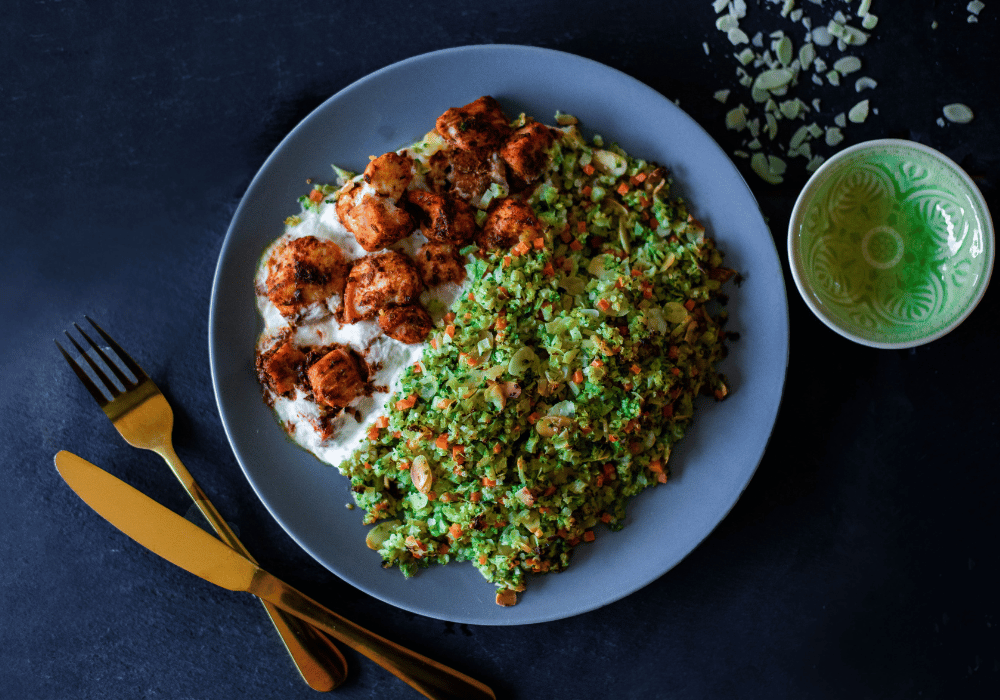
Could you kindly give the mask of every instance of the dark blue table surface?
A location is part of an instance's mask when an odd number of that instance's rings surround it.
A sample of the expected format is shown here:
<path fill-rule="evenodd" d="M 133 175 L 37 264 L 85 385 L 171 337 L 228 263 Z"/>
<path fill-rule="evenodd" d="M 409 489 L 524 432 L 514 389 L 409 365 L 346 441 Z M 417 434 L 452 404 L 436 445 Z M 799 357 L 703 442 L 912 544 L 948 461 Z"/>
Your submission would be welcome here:
<path fill-rule="evenodd" d="M 436 8 L 426 3 L 109 2 L 18 0 L 5 3 L 0 28 L 0 226 L 3 238 L 0 451 L 0 698 L 316 698 L 302 682 L 253 598 L 220 590 L 158 559 L 108 526 L 67 489 L 51 465 L 55 451 L 69 449 L 107 467 L 180 514 L 191 506 L 158 457 L 126 446 L 60 358 L 51 340 L 88 313 L 120 337 L 176 407 L 175 445 L 180 456 L 265 567 L 366 627 L 478 677 L 506 698 L 1000 698 L 998 531 L 998 291 L 995 285 L 961 328 L 929 345 L 907 351 L 881 351 L 850 344 L 813 318 L 788 278 L 792 353 L 783 405 L 769 448 L 744 496 L 711 536 L 675 569 L 620 602 L 574 618 L 525 628 L 453 625 L 400 611 L 348 586 L 300 551 L 255 498 L 231 452 L 216 412 L 207 356 L 209 297 L 216 260 L 231 217 L 252 176 L 286 133 L 326 98 L 371 71 L 429 50 L 479 43 L 520 43 L 573 52 L 618 68 L 675 100 L 730 151 L 736 145 L 713 91 L 736 85 L 733 49 L 716 29 L 710 1 L 509 3 Z M 964 165 L 998 213 L 998 4 L 988 0 L 977 24 L 969 23 L 965 0 L 875 0 L 872 9 L 882 19 L 868 44 L 855 50 L 879 85 L 869 96 L 879 113 L 845 130 L 846 144 L 877 137 L 907 137 L 937 148 Z M 334 695 L 344 698 L 410 698 L 417 694 L 358 654 L 347 650 L 351 677 Z M 767 186 L 738 161 L 770 222 L 787 276 L 784 231 L 803 174 L 800 167 L 780 186 Z M 748 26 L 783 27 L 773 2 L 749 0 Z M 949 102 L 966 102 L 978 115 L 970 124 L 939 126 L 934 122 Z M 859 99 L 850 87 L 823 98 L 823 123 Z M 796 3 L 818 17 L 859 3 Z"/>

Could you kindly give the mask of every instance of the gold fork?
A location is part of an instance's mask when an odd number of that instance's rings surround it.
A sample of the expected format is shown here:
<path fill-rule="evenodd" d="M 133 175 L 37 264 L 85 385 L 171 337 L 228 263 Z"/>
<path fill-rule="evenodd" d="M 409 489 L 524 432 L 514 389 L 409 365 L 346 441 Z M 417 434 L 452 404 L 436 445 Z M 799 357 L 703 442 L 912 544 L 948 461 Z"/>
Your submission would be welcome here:
<path fill-rule="evenodd" d="M 169 403 L 155 384 L 132 358 L 102 329 L 91 318 L 84 316 L 134 377 L 130 379 L 111 358 L 74 322 L 74 327 L 107 366 L 124 389 L 120 389 L 101 367 L 67 331 L 65 335 L 89 366 L 110 396 L 110 400 L 79 363 L 55 342 L 63 356 L 125 440 L 133 446 L 154 451 L 164 459 L 192 499 L 223 541 L 246 558 L 253 559 L 176 455 L 172 443 L 173 414 Z M 346 659 L 329 637 L 306 623 L 266 602 L 262 601 L 304 680 L 315 690 L 323 692 L 332 690 L 347 677 Z"/>

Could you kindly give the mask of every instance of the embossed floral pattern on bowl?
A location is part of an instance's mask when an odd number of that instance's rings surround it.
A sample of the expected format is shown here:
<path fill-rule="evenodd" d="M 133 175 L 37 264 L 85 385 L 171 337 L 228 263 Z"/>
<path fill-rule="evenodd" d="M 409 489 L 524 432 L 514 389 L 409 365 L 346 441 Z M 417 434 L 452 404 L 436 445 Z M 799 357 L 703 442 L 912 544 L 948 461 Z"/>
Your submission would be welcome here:
<path fill-rule="evenodd" d="M 935 150 L 910 141 L 888 139 L 866 142 L 843 150 L 817 170 L 798 197 L 789 225 L 788 251 L 794 281 L 807 304 L 825 324 L 847 338 L 872 347 L 897 348 L 920 345 L 945 335 L 965 319 L 981 298 L 990 280 L 994 256 L 994 234 L 989 212 L 979 190 L 960 166 Z"/>

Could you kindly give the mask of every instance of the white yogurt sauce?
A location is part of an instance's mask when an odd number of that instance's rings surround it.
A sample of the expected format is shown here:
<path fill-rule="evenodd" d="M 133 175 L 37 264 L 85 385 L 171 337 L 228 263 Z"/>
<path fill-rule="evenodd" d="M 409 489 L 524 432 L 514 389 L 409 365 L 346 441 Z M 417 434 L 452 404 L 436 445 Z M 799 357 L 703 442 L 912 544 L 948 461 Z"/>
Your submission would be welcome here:
<path fill-rule="evenodd" d="M 275 395 L 266 388 L 277 418 L 294 441 L 323 461 L 335 466 L 351 455 L 365 437 L 371 424 L 385 412 L 386 401 L 397 388 L 405 367 L 420 360 L 425 344 L 404 344 L 385 335 L 375 319 L 342 325 L 331 315 L 342 300 L 336 295 L 322 303 L 318 302 L 308 309 L 293 336 L 293 342 L 298 346 L 340 344 L 349 345 L 364 357 L 373 370 L 369 379 L 371 384 L 389 390 L 357 398 L 333 420 L 333 434 L 324 441 L 317 427 L 322 410 L 298 388 L 292 398 Z M 337 243 L 348 262 L 368 254 L 340 221 L 334 202 L 323 201 L 319 211 L 305 210 L 299 216 L 301 223 L 286 226 L 285 232 L 267 248 L 258 265 L 255 281 L 257 290 L 264 289 L 267 275 L 267 263 L 274 249 L 286 241 L 307 235 Z M 258 345 L 259 351 L 268 348 L 290 325 L 265 294 L 257 293 L 257 304 L 264 326 Z M 463 290 L 463 285 L 447 284 L 422 292 L 420 301 L 436 324 Z M 413 256 L 427 238 L 417 232 L 389 248 Z"/>

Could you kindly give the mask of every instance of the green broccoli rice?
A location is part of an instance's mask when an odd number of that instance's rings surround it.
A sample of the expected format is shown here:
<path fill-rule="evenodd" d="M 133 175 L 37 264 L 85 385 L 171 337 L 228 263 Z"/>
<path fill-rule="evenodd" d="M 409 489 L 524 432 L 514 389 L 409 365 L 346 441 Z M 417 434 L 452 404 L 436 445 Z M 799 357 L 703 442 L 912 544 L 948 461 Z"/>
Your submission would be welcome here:
<path fill-rule="evenodd" d="M 512 249 L 483 251 L 469 246 L 466 285 L 460 298 L 431 333 L 421 360 L 407 368 L 383 415 L 351 457 L 339 465 L 371 529 L 367 540 L 387 567 L 397 566 L 406 577 L 429 564 L 468 560 L 498 589 L 497 602 L 509 606 L 525 588 L 528 573 L 558 572 L 568 566 L 573 547 L 595 539 L 599 524 L 621 529 L 630 497 L 668 480 L 670 454 L 692 420 L 695 397 L 702 393 L 723 400 L 729 389 L 717 366 L 725 355 L 723 284 L 735 275 L 683 201 L 671 196 L 671 177 L 663 167 L 631 157 L 598 137 L 586 142 L 572 117 L 557 113 L 557 140 L 551 148 L 549 166 L 528 199 L 544 229 L 542 237 L 522 238 Z"/>

